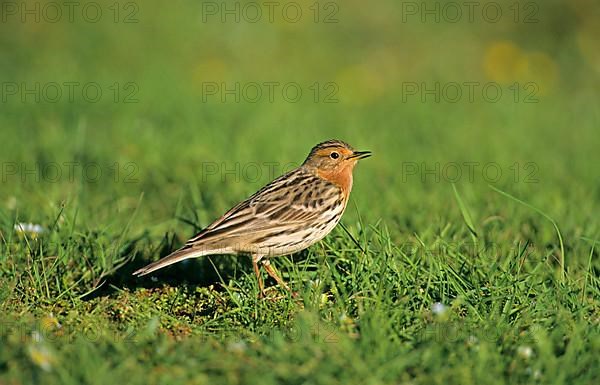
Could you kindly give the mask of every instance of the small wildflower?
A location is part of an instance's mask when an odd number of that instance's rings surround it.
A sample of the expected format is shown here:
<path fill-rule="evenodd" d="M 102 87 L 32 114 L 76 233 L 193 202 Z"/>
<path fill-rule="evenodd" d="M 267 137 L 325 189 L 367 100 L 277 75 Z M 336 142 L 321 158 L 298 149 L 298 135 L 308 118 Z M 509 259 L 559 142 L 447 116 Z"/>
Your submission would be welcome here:
<path fill-rule="evenodd" d="M 57 318 L 52 314 L 54 313 L 50 313 L 48 316 L 44 317 L 41 321 L 41 326 L 45 332 L 47 329 L 48 331 L 60 329 L 62 328 L 62 326 L 59 322 Z"/>
<path fill-rule="evenodd" d="M 19 223 L 14 225 L 14 228 L 16 232 L 21 234 L 25 233 L 29 233 L 33 235 L 37 235 L 42 233 L 45 231 L 43 227 L 42 226 L 38 224 L 28 223 Z"/>
<path fill-rule="evenodd" d="M 52 353 L 44 343 L 42 335 L 37 331 L 33 331 L 31 335 L 32 343 L 28 346 L 27 351 L 30 358 L 34 365 L 39 367 L 46 372 L 51 371 L 55 358 Z"/>
<path fill-rule="evenodd" d="M 433 304 L 431 308 L 432 313 L 439 316 L 443 316 L 447 311 L 447 306 L 444 304 L 440 302 L 437 302 Z"/>
<path fill-rule="evenodd" d="M 320 303 L 321 305 L 325 305 L 329 302 L 329 298 L 327 294 L 323 293 L 322 293 L 320 297 Z"/>
<path fill-rule="evenodd" d="M 526 360 L 532 357 L 533 353 L 533 351 L 531 347 L 527 346 L 519 346 L 517 350 L 517 354 L 522 358 Z"/>
<path fill-rule="evenodd" d="M 30 358 L 35 365 L 39 367 L 45 371 L 51 371 L 54 358 L 46 347 L 42 345 L 31 345 L 28 349 L 28 351 Z"/>

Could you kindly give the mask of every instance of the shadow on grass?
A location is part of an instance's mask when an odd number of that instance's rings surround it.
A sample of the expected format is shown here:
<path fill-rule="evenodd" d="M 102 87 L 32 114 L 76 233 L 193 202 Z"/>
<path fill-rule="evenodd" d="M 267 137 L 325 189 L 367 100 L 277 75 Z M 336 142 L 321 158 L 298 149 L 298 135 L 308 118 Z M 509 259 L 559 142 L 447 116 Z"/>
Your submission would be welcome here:
<path fill-rule="evenodd" d="M 136 244 L 138 240 L 134 240 L 124 247 L 121 256 L 130 256 L 131 260 L 112 273 L 104 277 L 101 284 L 93 291 L 81 298 L 85 300 L 90 300 L 100 297 L 108 297 L 115 293 L 125 289 L 133 291 L 138 288 L 152 289 L 167 286 L 196 286 L 207 287 L 213 285 L 217 290 L 221 289 L 223 283 L 227 283 L 231 280 L 241 279 L 245 274 L 250 274 L 254 278 L 251 259 L 250 255 L 221 255 L 207 256 L 185 260 L 163 268 L 147 275 L 139 277 L 135 277 L 132 273 L 152 262 L 168 255 L 177 248 L 173 239 L 165 238 L 156 252 L 144 253 L 136 249 Z M 308 253 L 304 251 L 295 255 L 295 261 L 300 261 L 308 257 Z M 262 275 L 266 285 L 273 285 L 277 283 L 265 275 L 264 270 Z"/>
<path fill-rule="evenodd" d="M 134 290 L 138 288 L 159 288 L 165 286 L 179 286 L 186 285 L 207 287 L 213 285 L 219 289 L 221 283 L 241 277 L 245 274 L 252 272 L 251 260 L 249 256 L 243 255 L 219 255 L 188 259 L 171 265 L 147 275 L 139 277 L 133 276 L 134 272 L 150 263 L 166 256 L 176 249 L 172 241 L 164 239 L 157 252 L 144 253 L 136 249 L 136 241 L 130 242 L 123 250 L 121 254 L 129 255 L 131 260 L 104 278 L 98 288 L 83 297 L 82 300 L 90 300 L 100 297 L 110 296 L 114 293 L 124 289 Z"/>

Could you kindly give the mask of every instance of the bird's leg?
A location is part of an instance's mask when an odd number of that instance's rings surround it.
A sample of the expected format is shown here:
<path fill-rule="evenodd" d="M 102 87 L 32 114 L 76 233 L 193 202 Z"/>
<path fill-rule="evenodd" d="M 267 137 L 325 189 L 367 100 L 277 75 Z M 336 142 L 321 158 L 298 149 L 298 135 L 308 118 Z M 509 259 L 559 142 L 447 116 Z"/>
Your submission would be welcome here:
<path fill-rule="evenodd" d="M 253 267 L 255 274 L 257 278 L 260 292 L 259 296 L 261 296 L 261 297 L 265 295 L 263 283 L 260 273 L 260 268 L 259 270 L 258 262 L 261 260 L 262 256 L 258 255 L 252 255 L 252 259 Z"/>
<path fill-rule="evenodd" d="M 280 286 L 284 287 L 287 291 L 292 291 L 289 287 L 277 273 L 275 269 L 270 265 L 270 262 L 268 258 L 263 259 L 261 262 L 267 272 Z"/>

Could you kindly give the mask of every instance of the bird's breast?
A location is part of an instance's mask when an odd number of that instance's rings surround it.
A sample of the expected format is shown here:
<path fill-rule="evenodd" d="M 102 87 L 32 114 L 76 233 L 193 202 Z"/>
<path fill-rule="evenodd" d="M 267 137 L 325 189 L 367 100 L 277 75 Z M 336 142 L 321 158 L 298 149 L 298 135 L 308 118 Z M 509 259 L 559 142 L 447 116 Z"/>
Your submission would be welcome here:
<path fill-rule="evenodd" d="M 341 170 L 327 171 L 317 171 L 318 176 L 332 183 L 341 188 L 343 194 L 345 199 L 347 199 L 352 189 L 353 181 L 352 170 L 352 166 L 348 166 Z"/>

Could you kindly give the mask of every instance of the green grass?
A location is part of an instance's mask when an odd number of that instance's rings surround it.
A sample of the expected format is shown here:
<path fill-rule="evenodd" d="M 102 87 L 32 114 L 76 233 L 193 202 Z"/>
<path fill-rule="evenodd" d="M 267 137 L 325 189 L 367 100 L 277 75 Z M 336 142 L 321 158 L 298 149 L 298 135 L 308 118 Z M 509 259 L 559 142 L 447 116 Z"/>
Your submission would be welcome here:
<path fill-rule="evenodd" d="M 581 45 L 582 14 L 594 15 L 597 5 L 574 9 L 567 2 L 553 1 L 540 5 L 537 24 L 402 23 L 397 3 L 391 1 L 366 11 L 360 2 L 340 3 L 339 24 L 201 24 L 196 3 L 153 8 L 140 4 L 139 23 L 3 23 L 0 44 L 8 59 L 0 59 L 0 82 L 99 82 L 108 96 L 97 103 L 38 103 L 9 99 L 0 106 L 0 384 L 220 384 L 532 384 L 592 384 L 600 382 L 600 222 L 600 191 L 598 183 L 598 74 L 594 60 Z M 130 273 L 180 246 L 186 239 L 293 164 L 301 163 L 314 143 L 336 137 L 375 154 L 356 167 L 353 194 L 341 224 L 326 239 L 301 253 L 274 259 L 273 264 L 299 295 L 296 299 L 277 287 L 270 288 L 271 300 L 260 299 L 249 256 L 217 256 L 180 263 L 147 277 L 135 278 Z M 512 81 L 534 80 L 543 87 L 538 103 L 465 101 L 455 103 L 403 101 L 401 82 L 492 82 L 484 64 L 487 49 L 502 40 L 511 41 L 526 53 L 542 52 L 557 66 L 554 78 L 538 67 L 501 85 L 506 93 Z M 308 85 L 333 81 L 339 86 L 339 103 L 285 102 L 202 103 L 202 82 L 299 82 L 309 94 Z M 114 103 L 108 85 L 135 82 L 139 87 L 138 103 Z M 45 230 L 40 234 L 15 231 L 17 223 L 40 224 Z M 497 179 L 483 173 L 483 167 L 490 164 L 503 173 Z M 444 173 L 461 164 L 462 177 L 453 179 Z M 477 162 L 472 179 L 464 162 Z M 77 162 L 73 178 L 64 162 Z M 58 165 L 61 177 L 50 173 Z"/>

